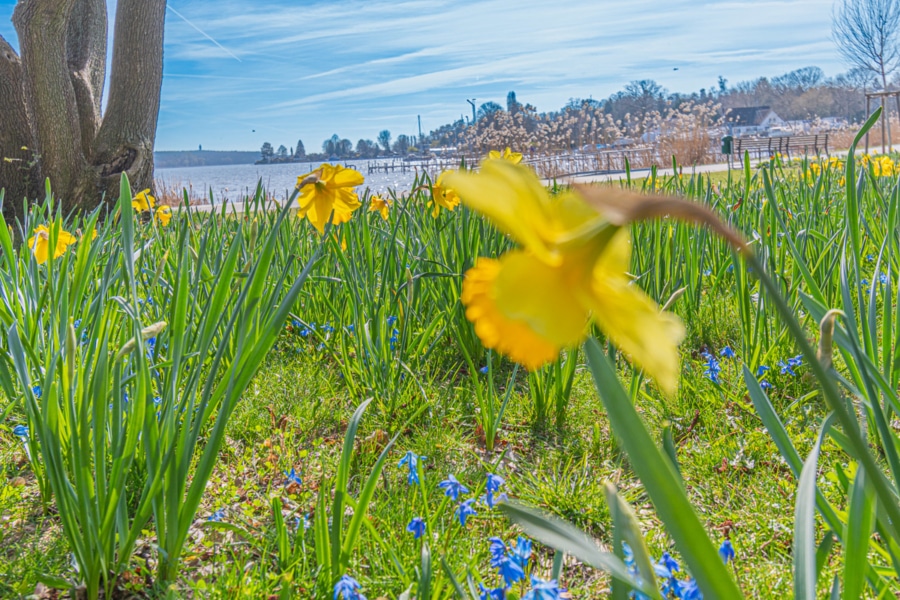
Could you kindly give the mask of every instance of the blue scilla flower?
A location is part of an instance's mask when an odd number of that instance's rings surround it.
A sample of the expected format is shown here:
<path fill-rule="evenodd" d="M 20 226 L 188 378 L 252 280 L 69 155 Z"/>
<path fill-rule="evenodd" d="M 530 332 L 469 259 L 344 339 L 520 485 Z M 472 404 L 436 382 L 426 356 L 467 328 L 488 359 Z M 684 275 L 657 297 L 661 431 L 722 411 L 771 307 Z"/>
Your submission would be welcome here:
<path fill-rule="evenodd" d="M 880 285 L 886 285 L 889 283 L 889 279 L 886 273 L 879 273 L 878 277 Z"/>
<path fill-rule="evenodd" d="M 517 540 L 515 547 L 510 550 L 510 558 L 519 565 L 522 569 L 526 568 L 531 555 L 531 541 L 528 539 L 520 536 Z"/>
<path fill-rule="evenodd" d="M 479 373 L 484 374 L 488 374 L 489 370 L 489 367 L 486 365 L 479 368 Z"/>
<path fill-rule="evenodd" d="M 654 566 L 655 574 L 665 580 L 661 588 L 664 596 L 668 597 L 670 593 L 675 594 L 678 598 L 679 584 L 673 573 L 680 571 L 678 563 L 668 552 L 664 552 L 660 559 Z"/>
<path fill-rule="evenodd" d="M 874 260 L 874 255 L 872 254 L 867 254 L 866 259 L 866 261 L 871 262 L 875 261 Z"/>
<path fill-rule="evenodd" d="M 327 333 L 333 333 L 334 329 L 329 323 L 325 323 L 323 326 L 323 330 Z"/>
<path fill-rule="evenodd" d="M 731 264 L 727 267 L 726 272 L 731 273 L 734 271 L 734 266 L 735 265 Z"/>
<path fill-rule="evenodd" d="M 366 600 L 365 596 L 360 592 L 361 586 L 355 579 L 345 573 L 334 586 L 334 591 L 333 600 Z"/>
<path fill-rule="evenodd" d="M 736 354 L 733 349 L 729 346 L 725 346 L 720 352 L 720 356 L 724 357 L 725 358 L 733 358 L 737 355 Z"/>
<path fill-rule="evenodd" d="M 490 543 L 489 549 L 491 556 L 490 565 L 495 568 L 499 566 L 500 563 L 506 555 L 507 547 L 501 538 L 497 537 L 488 538 Z"/>
<path fill-rule="evenodd" d="M 524 569 L 511 558 L 507 556 L 503 556 L 499 561 L 497 565 L 498 573 L 503 579 L 506 586 L 510 586 L 516 582 L 525 579 Z"/>
<path fill-rule="evenodd" d="M 668 552 L 664 552 L 658 562 L 662 565 L 666 567 L 670 571 L 675 572 L 679 572 L 680 568 L 678 563 Z"/>
<path fill-rule="evenodd" d="M 423 460 L 427 457 L 417 455 L 411 451 L 407 451 L 403 458 L 398 462 L 398 467 L 401 467 L 406 464 L 408 468 L 408 484 L 411 485 L 420 483 L 418 472 L 418 467 L 417 467 L 419 460 Z"/>
<path fill-rule="evenodd" d="M 764 390 L 768 390 L 773 388 L 773 386 L 771 383 L 764 379 L 764 380 L 760 381 L 760 387 Z"/>
<path fill-rule="evenodd" d="M 719 548 L 718 552 L 724 563 L 726 564 L 735 558 L 735 551 L 731 542 L 729 539 L 725 539 Z"/>
<path fill-rule="evenodd" d="M 13 434 L 17 437 L 27 439 L 29 435 L 29 430 L 27 426 L 23 425 L 18 425 L 13 428 Z"/>
<path fill-rule="evenodd" d="M 703 600 L 703 596 L 695 580 L 693 579 L 687 579 L 687 580 L 679 582 L 679 591 L 681 595 L 677 596 L 683 600 Z"/>
<path fill-rule="evenodd" d="M 474 498 L 464 501 L 458 506 L 455 512 L 456 515 L 459 519 L 461 526 L 465 526 L 468 516 L 475 516 L 477 513 L 472 506 L 475 500 Z"/>
<path fill-rule="evenodd" d="M 351 334 L 351 335 L 355 332 L 355 328 L 354 324 L 351 324 L 346 327 L 347 332 Z"/>
<path fill-rule="evenodd" d="M 498 500 L 506 500 L 506 494 L 501 494 L 495 497 L 495 495 L 499 489 L 505 482 L 503 478 L 494 474 L 490 473 L 487 476 L 485 503 L 492 510 Z"/>
<path fill-rule="evenodd" d="M 223 509 L 218 509 L 207 518 L 207 521 L 212 522 L 220 522 L 225 518 L 225 513 Z"/>
<path fill-rule="evenodd" d="M 302 330 L 301 328 L 300 335 L 303 337 L 307 337 L 311 334 L 311 330 L 308 328 L 303 328 Z"/>
<path fill-rule="evenodd" d="M 35 384 L 32 388 L 32 392 L 35 397 L 39 399 L 42 397 L 42 390 L 41 386 Z"/>
<path fill-rule="evenodd" d="M 706 269 L 703 271 L 703 275 L 708 277 L 709 275 L 710 277 L 712 273 L 711 269 Z"/>
<path fill-rule="evenodd" d="M 414 539 L 418 539 L 422 537 L 426 530 L 426 522 L 420 517 L 414 517 L 408 525 L 407 524 L 406 530 L 414 534 Z"/>
<path fill-rule="evenodd" d="M 470 491 L 463 485 L 451 474 L 449 474 L 447 479 L 439 483 L 439 487 L 445 490 L 445 495 L 451 497 L 454 501 L 458 500 L 460 494 L 464 494 Z"/>
<path fill-rule="evenodd" d="M 293 467 L 289 472 L 285 472 L 286 480 L 284 485 L 286 486 L 294 483 L 298 485 L 298 486 L 302 486 L 302 479 Z"/>
<path fill-rule="evenodd" d="M 559 600 L 561 592 L 556 579 L 545 581 L 537 578 L 532 575 L 531 580 L 531 588 L 522 599 L 525 600 Z"/>
<path fill-rule="evenodd" d="M 769 367 L 765 365 L 761 365 L 757 368 L 756 372 L 756 376 L 759 377 L 763 376 L 766 372 L 770 370 L 770 367 Z"/>
<path fill-rule="evenodd" d="M 388 316 L 386 320 L 388 326 L 392 326 L 397 322 L 398 318 L 395 316 Z"/>
<path fill-rule="evenodd" d="M 864 287 L 868 287 L 869 285 L 869 281 L 865 278 L 864 278 L 860 281 L 860 285 Z"/>
<path fill-rule="evenodd" d="M 480 589 L 480 600 L 506 600 L 506 587 L 500 587 L 493 589 L 486 588 L 483 584 L 479 583 Z"/>
<path fill-rule="evenodd" d="M 789 358 L 787 362 L 790 366 L 795 368 L 801 366 L 803 362 L 803 355 L 801 354 L 796 355 L 796 356 Z"/>
<path fill-rule="evenodd" d="M 780 367 L 780 374 L 787 374 L 795 377 L 796 373 L 791 365 L 782 360 L 783 361 L 779 361 L 777 366 Z"/>
<path fill-rule="evenodd" d="M 73 323 L 73 327 L 77 329 L 78 328 L 80 327 L 82 321 L 80 320 L 82 319 L 75 319 Z"/>
<path fill-rule="evenodd" d="M 707 361 L 705 364 L 705 369 L 703 374 L 714 383 L 719 383 L 719 376 L 721 369 L 719 362 L 712 356 L 706 353 Z"/>
<path fill-rule="evenodd" d="M 294 318 L 291 322 L 292 327 L 299 329 L 302 328 L 302 324 L 299 320 L 295 319 Z"/>

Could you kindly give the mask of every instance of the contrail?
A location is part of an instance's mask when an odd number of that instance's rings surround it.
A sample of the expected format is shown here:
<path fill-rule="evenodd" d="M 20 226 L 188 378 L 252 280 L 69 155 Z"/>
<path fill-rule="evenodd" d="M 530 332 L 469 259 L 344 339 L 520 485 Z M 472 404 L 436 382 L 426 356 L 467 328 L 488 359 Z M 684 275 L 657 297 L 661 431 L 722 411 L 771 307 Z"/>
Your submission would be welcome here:
<path fill-rule="evenodd" d="M 176 10 L 167 4 L 167 8 L 186 23 L 229 55 L 239 62 L 243 62 L 238 57 L 226 48 L 216 40 L 189 20 Z"/>

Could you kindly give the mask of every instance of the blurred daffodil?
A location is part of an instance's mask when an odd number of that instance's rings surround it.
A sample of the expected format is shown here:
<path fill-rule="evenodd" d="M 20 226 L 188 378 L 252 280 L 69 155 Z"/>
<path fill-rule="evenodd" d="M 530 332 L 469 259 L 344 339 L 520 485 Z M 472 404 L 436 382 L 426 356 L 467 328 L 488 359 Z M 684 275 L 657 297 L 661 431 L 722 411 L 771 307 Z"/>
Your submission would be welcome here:
<path fill-rule="evenodd" d="M 373 195 L 370 199 L 369 212 L 379 212 L 381 216 L 384 220 L 388 220 L 389 214 L 390 200 L 386 200 L 377 195 Z"/>
<path fill-rule="evenodd" d="M 156 218 L 158 219 L 162 226 L 168 226 L 169 223 L 172 217 L 172 212 L 171 207 L 164 205 L 158 207 L 155 213 Z"/>
<path fill-rule="evenodd" d="M 357 171 L 338 165 L 322 164 L 319 168 L 306 175 L 299 177 L 297 186 L 300 192 L 298 199 L 299 208 L 298 217 L 306 217 L 320 233 L 324 233 L 324 229 L 330 218 L 332 223 L 337 224 L 349 221 L 353 212 L 361 206 L 354 188 L 364 183 L 364 176 Z"/>
<path fill-rule="evenodd" d="M 441 208 L 452 211 L 459 205 L 460 199 L 455 190 L 448 188 L 444 181 L 445 177 L 452 173 L 445 170 L 431 186 L 432 192 L 432 201 L 427 204 L 432 208 L 432 215 L 435 219 L 439 216 Z"/>
<path fill-rule="evenodd" d="M 664 312 L 632 282 L 628 274 L 631 245 L 629 229 L 614 225 L 577 193 L 567 192 L 553 198 L 530 168 L 497 159 L 484 161 L 479 173 L 448 173 L 446 183 L 458 192 L 463 202 L 489 219 L 522 246 L 496 259 L 482 258 L 466 273 L 461 296 L 468 317 L 485 346 L 499 351 L 532 370 L 556 358 L 561 349 L 579 344 L 586 337 L 588 323 L 592 321 L 622 350 L 656 380 L 663 390 L 672 394 L 678 385 L 679 361 L 677 346 L 685 332 L 679 318 Z"/>
<path fill-rule="evenodd" d="M 152 210 L 156 204 L 156 198 L 150 194 L 150 189 L 145 189 L 134 196 L 132 200 L 132 205 L 133 209 L 140 212 Z"/>
<path fill-rule="evenodd" d="M 488 157 L 490 159 L 503 159 L 515 164 L 519 164 L 523 158 L 523 154 L 516 152 L 512 152 L 510 147 L 508 147 L 503 151 L 490 150 Z"/>
<path fill-rule="evenodd" d="M 50 249 L 50 230 L 44 225 L 39 225 L 34 231 L 32 236 L 28 240 L 28 247 L 33 251 L 38 264 L 43 264 L 48 260 Z M 67 247 L 77 242 L 74 235 L 58 228 L 56 234 L 56 242 L 52 257 L 57 258 L 65 254 Z"/>

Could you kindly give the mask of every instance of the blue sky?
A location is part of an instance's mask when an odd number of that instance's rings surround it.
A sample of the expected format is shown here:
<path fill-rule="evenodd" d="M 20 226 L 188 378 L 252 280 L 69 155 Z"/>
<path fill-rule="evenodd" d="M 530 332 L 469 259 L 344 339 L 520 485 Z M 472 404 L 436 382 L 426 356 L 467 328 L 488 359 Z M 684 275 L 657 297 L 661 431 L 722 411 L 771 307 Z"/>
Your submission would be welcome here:
<path fill-rule="evenodd" d="M 719 74 L 732 83 L 814 64 L 831 76 L 845 70 L 830 36 L 832 0 L 580 0 L 373 0 L 340 2 L 281 0 L 168 0 L 164 78 L 157 149 L 258 149 L 264 141 L 293 147 L 299 137 L 310 152 L 334 133 L 356 142 L 360 137 L 375 139 L 380 129 L 415 135 L 420 114 L 425 132 L 471 112 L 467 98 L 504 104 L 507 92 L 514 89 L 520 102 L 532 103 L 540 110 L 556 110 L 572 97 L 605 98 L 634 79 L 654 79 L 671 91 L 686 92 L 715 87 Z M 10 19 L 15 1 L 0 0 L 0 34 L 16 44 Z"/>

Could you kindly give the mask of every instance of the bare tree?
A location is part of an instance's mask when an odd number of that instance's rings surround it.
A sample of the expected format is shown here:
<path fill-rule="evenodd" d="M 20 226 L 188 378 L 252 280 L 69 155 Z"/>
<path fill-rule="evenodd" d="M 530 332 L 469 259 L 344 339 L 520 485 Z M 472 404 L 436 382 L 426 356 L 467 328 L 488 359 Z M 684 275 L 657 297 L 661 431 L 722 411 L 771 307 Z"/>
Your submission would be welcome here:
<path fill-rule="evenodd" d="M 166 0 L 118 0 L 106 111 L 100 114 L 107 67 L 107 0 L 18 0 L 12 19 L 19 38 L 20 55 L 0 36 L 0 188 L 5 188 L 4 217 L 17 217 L 24 198 L 36 198 L 41 180 L 49 178 L 57 195 L 67 208 L 94 208 L 105 196 L 107 203 L 116 200 L 121 173 L 126 172 L 136 188 L 152 187 L 153 153 L 159 109 Z"/>
<path fill-rule="evenodd" d="M 840 52 L 847 62 L 856 67 L 871 71 L 878 76 L 886 90 L 888 77 L 900 64 L 900 0 L 840 0 L 835 6 L 833 21 L 833 36 Z"/>

